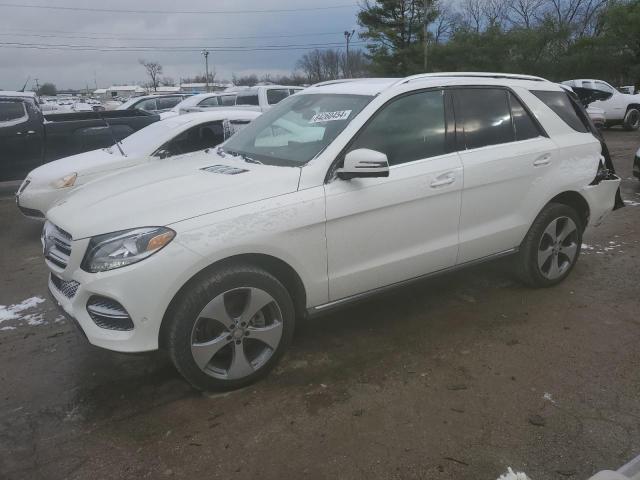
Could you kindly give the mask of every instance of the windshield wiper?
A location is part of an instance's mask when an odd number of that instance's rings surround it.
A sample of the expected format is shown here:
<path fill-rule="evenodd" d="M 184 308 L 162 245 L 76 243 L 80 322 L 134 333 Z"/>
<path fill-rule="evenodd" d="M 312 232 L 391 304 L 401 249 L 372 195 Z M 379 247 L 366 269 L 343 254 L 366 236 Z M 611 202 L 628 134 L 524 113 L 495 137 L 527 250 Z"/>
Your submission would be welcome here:
<path fill-rule="evenodd" d="M 229 150 L 225 150 L 221 147 L 219 147 L 218 152 L 223 154 L 227 153 L 235 157 L 239 157 L 243 159 L 246 163 L 258 164 L 262 164 L 264 163 L 252 158 L 243 153 L 233 151 Z"/>

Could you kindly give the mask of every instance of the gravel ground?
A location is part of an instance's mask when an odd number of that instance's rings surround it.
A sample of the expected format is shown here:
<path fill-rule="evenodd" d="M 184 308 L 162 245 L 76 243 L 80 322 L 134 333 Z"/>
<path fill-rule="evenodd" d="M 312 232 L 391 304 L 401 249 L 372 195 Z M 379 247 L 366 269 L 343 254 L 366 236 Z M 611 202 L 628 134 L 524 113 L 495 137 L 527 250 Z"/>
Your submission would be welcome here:
<path fill-rule="evenodd" d="M 640 182 L 631 177 L 631 159 L 640 142 L 640 134 L 614 131 L 606 132 L 628 205 L 585 236 L 585 251 L 570 278 L 560 286 L 544 290 L 527 289 L 513 280 L 506 260 L 423 282 L 319 319 L 300 323 L 290 352 L 268 379 L 241 391 L 216 395 L 197 394 L 183 381 L 162 354 L 121 355 L 92 347 L 59 315 L 46 293 L 46 272 L 39 246 L 40 225 L 20 217 L 11 197 L 0 199 L 0 316 L 0 479 L 126 479 L 130 478 L 249 479 L 495 479 L 510 466 L 536 479 L 585 479 L 597 471 L 619 466 L 640 453 L 640 232 Z M 40 303 L 23 301 L 35 297 L 48 299 Z"/>

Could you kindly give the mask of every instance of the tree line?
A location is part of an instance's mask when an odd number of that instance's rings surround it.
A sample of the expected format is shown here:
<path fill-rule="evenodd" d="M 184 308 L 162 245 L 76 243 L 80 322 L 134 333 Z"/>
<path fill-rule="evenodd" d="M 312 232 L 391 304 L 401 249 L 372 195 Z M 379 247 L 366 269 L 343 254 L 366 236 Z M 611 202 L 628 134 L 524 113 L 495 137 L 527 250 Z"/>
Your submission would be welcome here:
<path fill-rule="evenodd" d="M 425 56 L 427 71 L 489 71 L 533 74 L 556 80 L 575 78 L 601 78 L 617 84 L 637 84 L 640 79 L 640 0 L 462 0 L 455 5 L 446 0 L 428 0 L 426 11 L 424 0 L 365 0 L 357 17 L 361 30 L 360 37 L 366 41 L 366 56 L 369 61 L 370 73 L 376 75 L 407 75 L 425 71 Z M 425 53 L 425 22 L 427 48 Z"/>

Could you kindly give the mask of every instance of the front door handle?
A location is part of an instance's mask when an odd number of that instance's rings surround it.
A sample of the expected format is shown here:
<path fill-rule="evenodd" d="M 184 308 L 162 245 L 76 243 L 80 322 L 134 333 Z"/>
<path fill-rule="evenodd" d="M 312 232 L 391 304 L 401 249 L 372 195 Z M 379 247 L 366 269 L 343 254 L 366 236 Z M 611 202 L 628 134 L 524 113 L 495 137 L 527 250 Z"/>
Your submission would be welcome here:
<path fill-rule="evenodd" d="M 533 163 L 534 167 L 549 165 L 551 162 L 551 156 L 550 154 L 546 154 L 542 156 L 537 158 Z"/>
<path fill-rule="evenodd" d="M 452 173 L 448 173 L 438 177 L 430 183 L 431 188 L 436 188 L 444 186 L 449 185 L 455 182 L 455 178 Z"/>

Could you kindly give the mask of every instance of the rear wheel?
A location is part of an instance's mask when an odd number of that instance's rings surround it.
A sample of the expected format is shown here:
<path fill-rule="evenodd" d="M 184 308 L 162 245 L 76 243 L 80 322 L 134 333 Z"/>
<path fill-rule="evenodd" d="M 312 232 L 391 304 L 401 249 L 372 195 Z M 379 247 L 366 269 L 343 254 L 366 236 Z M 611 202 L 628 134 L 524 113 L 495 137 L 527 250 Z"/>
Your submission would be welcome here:
<path fill-rule="evenodd" d="M 229 390 L 247 385 L 266 375 L 276 363 L 291 341 L 295 319 L 293 303 L 286 289 L 277 279 L 264 270 L 250 266 L 236 266 L 223 269 L 197 281 L 182 297 L 170 318 L 167 330 L 167 344 L 170 356 L 179 372 L 195 387 L 201 390 Z"/>
<path fill-rule="evenodd" d="M 519 254 L 517 258 L 517 274 L 523 282 L 534 287 L 548 287 L 558 284 L 566 278 L 577 261 L 581 248 L 583 227 L 576 211 L 567 205 L 552 203 L 544 208 L 534 222 L 521 245 Z"/>
<path fill-rule="evenodd" d="M 634 108 L 630 108 L 627 112 L 625 116 L 623 125 L 626 130 L 633 131 L 640 129 L 640 110 Z"/>

